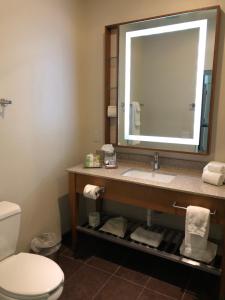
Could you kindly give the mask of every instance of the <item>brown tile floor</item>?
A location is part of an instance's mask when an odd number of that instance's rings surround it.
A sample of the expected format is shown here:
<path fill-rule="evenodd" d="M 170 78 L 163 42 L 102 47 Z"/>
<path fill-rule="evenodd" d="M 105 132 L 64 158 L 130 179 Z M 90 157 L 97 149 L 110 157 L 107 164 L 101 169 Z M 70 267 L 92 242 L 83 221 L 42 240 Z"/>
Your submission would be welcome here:
<path fill-rule="evenodd" d="M 59 255 L 58 262 L 65 274 L 65 284 L 63 293 L 59 300 L 87 300 L 91 299 L 104 300 L 134 300 L 132 299 L 144 300 L 217 300 L 218 284 L 218 278 L 214 276 L 210 275 L 179 265 L 142 253 L 106 242 L 92 238 L 82 237 L 80 240 L 80 248 L 76 258 L 75 257 L 69 246 L 63 246 Z"/>

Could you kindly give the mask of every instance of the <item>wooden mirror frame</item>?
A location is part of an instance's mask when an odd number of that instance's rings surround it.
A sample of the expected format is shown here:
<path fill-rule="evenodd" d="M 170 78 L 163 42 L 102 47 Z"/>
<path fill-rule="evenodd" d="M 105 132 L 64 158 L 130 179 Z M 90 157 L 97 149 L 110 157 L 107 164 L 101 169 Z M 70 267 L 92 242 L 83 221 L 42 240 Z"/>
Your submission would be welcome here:
<path fill-rule="evenodd" d="M 215 93 L 216 75 L 217 71 L 218 51 L 220 20 L 221 11 L 220 6 L 210 6 L 207 7 L 173 13 L 146 18 L 134 20 L 105 26 L 105 105 L 104 109 L 105 113 L 105 143 L 113 144 L 115 146 L 121 148 L 157 151 L 169 152 L 189 154 L 198 155 L 207 155 L 210 153 L 211 147 L 212 123 L 213 119 L 213 112 Z M 216 25 L 215 40 L 213 61 L 212 76 L 212 81 L 211 96 L 209 118 L 209 126 L 207 146 L 207 151 L 201 153 L 197 152 L 193 152 L 161 149 L 141 147 L 134 146 L 118 145 L 118 80 L 119 58 L 119 26 L 125 24 L 136 22 L 151 20 L 164 17 L 186 13 L 208 10 L 215 8 L 217 12 L 216 17 Z M 111 119 L 107 113 L 108 107 L 111 103 L 111 89 L 110 85 L 111 81 L 111 59 L 116 57 L 111 57 L 111 38 L 112 34 L 116 34 L 117 44 L 116 50 L 117 66 L 117 72 L 116 87 L 112 87 L 117 89 L 116 96 L 115 104 L 117 107 L 117 117 L 112 119 L 115 119 L 114 123 L 115 135 L 115 141 L 112 141 L 111 123 Z"/>

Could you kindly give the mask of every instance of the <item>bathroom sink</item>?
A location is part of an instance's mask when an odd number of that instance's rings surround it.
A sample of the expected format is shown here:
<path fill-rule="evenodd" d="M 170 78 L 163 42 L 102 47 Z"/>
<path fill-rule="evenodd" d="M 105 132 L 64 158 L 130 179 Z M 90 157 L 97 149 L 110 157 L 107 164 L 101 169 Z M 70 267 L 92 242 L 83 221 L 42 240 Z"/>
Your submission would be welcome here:
<path fill-rule="evenodd" d="M 177 175 L 162 173 L 159 171 L 147 171 L 136 169 L 130 169 L 121 174 L 123 175 L 122 176 L 135 178 L 140 179 L 148 180 L 156 182 L 166 183 L 170 183 L 175 177 Z"/>

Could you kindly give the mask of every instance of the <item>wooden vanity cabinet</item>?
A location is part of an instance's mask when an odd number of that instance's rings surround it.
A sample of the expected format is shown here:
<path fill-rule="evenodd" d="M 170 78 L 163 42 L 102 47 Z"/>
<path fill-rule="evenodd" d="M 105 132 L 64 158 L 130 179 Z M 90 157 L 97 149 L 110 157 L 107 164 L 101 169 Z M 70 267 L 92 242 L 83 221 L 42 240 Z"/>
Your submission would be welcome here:
<path fill-rule="evenodd" d="M 104 187 L 104 199 L 120 202 L 126 204 L 140 207 L 166 213 L 181 215 L 185 216 L 185 210 L 173 208 L 174 201 L 178 206 L 186 207 L 189 205 L 194 205 L 209 208 L 212 212 L 216 211 L 216 214 L 212 216 L 211 221 L 221 225 L 224 227 L 225 223 L 225 200 L 218 198 L 209 196 L 205 196 L 173 190 L 149 186 L 107 178 L 77 173 L 69 172 L 69 194 L 72 228 L 72 233 L 73 245 L 75 246 L 77 242 L 77 229 L 78 223 L 79 201 L 79 194 L 82 194 L 85 184 L 92 184 Z M 223 258 L 221 267 L 222 271 L 221 278 L 221 286 L 220 291 L 221 299 L 225 299 L 225 276 L 224 272 L 225 268 L 225 263 Z M 225 245 L 223 246 L 223 252 L 224 254 Z"/>

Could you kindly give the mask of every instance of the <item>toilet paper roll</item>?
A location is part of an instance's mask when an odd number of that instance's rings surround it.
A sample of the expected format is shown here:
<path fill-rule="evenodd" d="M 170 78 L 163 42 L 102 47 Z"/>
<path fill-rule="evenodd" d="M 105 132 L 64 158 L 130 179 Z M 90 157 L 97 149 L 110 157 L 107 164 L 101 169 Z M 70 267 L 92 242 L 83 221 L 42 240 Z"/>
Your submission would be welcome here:
<path fill-rule="evenodd" d="M 101 189 L 101 187 L 89 184 L 88 184 L 84 187 L 83 194 L 84 196 L 88 198 L 93 199 L 95 200 L 99 198 Z"/>
<path fill-rule="evenodd" d="M 108 106 L 107 115 L 109 117 L 116 117 L 117 115 L 117 106 Z"/>

